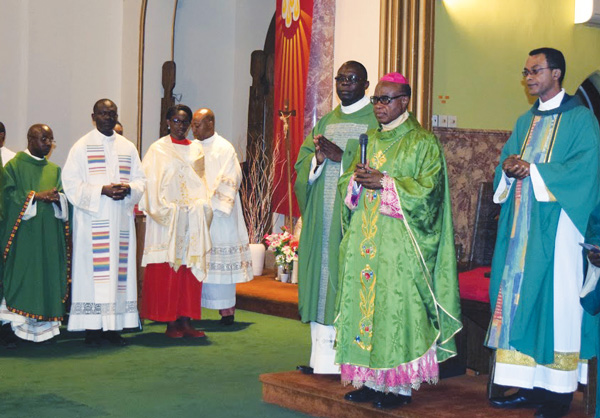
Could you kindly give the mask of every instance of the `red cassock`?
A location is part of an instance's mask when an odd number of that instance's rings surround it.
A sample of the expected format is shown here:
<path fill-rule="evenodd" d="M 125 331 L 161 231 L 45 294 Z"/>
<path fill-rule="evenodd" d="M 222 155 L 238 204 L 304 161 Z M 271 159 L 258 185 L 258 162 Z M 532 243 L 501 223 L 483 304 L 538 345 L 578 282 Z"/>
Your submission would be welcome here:
<path fill-rule="evenodd" d="M 201 299 L 202 285 L 187 266 L 180 266 L 177 272 L 167 263 L 148 264 L 145 269 L 142 293 L 142 304 L 140 316 L 145 319 L 164 322 L 174 321 L 180 317 L 189 317 L 193 319 L 201 319 Z"/>

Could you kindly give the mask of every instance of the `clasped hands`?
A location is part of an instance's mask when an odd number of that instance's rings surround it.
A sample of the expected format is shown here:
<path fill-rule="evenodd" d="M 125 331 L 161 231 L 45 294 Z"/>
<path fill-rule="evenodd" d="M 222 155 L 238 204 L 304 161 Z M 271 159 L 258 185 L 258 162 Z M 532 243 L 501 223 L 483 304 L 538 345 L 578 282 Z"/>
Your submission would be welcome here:
<path fill-rule="evenodd" d="M 103 185 L 101 194 L 106 196 L 116 201 L 124 199 L 127 195 L 129 195 L 131 190 L 129 184 L 120 183 L 116 184 L 112 183 L 109 185 Z"/>
<path fill-rule="evenodd" d="M 322 135 L 318 135 L 313 138 L 313 142 L 315 146 L 315 155 L 318 165 L 322 164 L 326 158 L 336 162 L 341 162 L 342 160 L 343 150 L 338 146 L 334 143 L 326 138 Z"/>
<path fill-rule="evenodd" d="M 520 180 L 530 175 L 530 164 L 526 161 L 522 160 L 518 154 L 514 154 L 507 157 L 502 164 L 502 168 L 508 177 L 512 177 Z"/>
<path fill-rule="evenodd" d="M 56 203 L 60 204 L 60 197 L 59 193 L 55 187 L 51 189 L 39 192 L 36 192 L 35 196 L 34 197 L 34 202 Z"/>

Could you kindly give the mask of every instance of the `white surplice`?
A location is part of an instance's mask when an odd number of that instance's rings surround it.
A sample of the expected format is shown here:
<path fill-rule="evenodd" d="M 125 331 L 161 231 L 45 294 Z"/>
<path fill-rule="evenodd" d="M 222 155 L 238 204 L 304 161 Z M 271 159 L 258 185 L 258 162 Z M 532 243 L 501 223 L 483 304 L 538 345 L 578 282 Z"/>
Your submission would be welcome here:
<path fill-rule="evenodd" d="M 0 148 L 0 154 L 2 161 L 2 165 L 5 166 L 7 162 L 13 158 L 16 154 L 16 153 L 12 151 L 4 146 Z"/>
<path fill-rule="evenodd" d="M 94 129 L 76 142 L 71 149 L 62 172 L 62 181 L 65 193 L 73 206 L 72 303 L 67 330 L 74 331 L 90 329 L 115 330 L 138 327 L 136 255 L 136 239 L 133 209 L 145 190 L 145 178 L 136 147 L 125 138 L 115 133 L 110 138 Z M 116 201 L 101 194 L 102 186 L 113 183 L 128 183 L 132 191 L 124 200 Z"/>
<path fill-rule="evenodd" d="M 211 309 L 226 309 L 235 306 L 235 284 L 249 281 L 253 279 L 252 266 L 248 234 L 243 215 L 239 192 L 242 179 L 242 174 L 239 162 L 234 147 L 216 132 L 213 136 L 202 141 L 194 141 L 201 145 L 205 156 L 206 178 L 208 185 L 210 201 L 214 216 L 210 229 L 212 244 L 208 265 L 208 273 L 203 285 L 202 298 L 202 306 Z"/>
<path fill-rule="evenodd" d="M 200 282 L 205 279 L 207 257 L 211 247 L 210 235 L 209 231 L 212 213 L 207 197 L 207 188 L 204 176 L 204 155 L 201 147 L 196 141 L 188 145 L 174 144 L 169 136 L 165 136 L 152 144 L 144 157 L 142 165 L 147 175 L 147 188 L 139 207 L 147 214 L 145 244 L 142 265 L 168 263 L 176 270 L 182 265 L 186 265 Z"/>

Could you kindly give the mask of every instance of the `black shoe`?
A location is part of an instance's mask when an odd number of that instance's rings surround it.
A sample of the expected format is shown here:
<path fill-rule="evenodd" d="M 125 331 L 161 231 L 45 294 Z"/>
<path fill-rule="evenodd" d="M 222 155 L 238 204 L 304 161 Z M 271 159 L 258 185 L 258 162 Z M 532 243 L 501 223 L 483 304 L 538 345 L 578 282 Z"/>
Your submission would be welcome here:
<path fill-rule="evenodd" d="M 364 402 L 377 401 L 384 395 L 383 392 L 379 392 L 365 386 L 361 387 L 363 388 L 349 392 L 344 395 L 344 399 L 354 402 Z"/>
<path fill-rule="evenodd" d="M 122 337 L 118 332 L 114 331 L 105 331 L 104 333 L 103 331 L 101 338 L 108 341 L 113 345 L 120 346 L 124 346 L 128 345 L 128 344 L 127 340 Z"/>
<path fill-rule="evenodd" d="M 300 371 L 301 373 L 309 375 L 314 373 L 314 369 L 312 367 L 304 365 L 300 365 L 296 367 L 296 370 Z"/>
<path fill-rule="evenodd" d="M 102 344 L 102 331 L 100 330 L 86 330 L 85 336 L 85 340 L 84 341 L 87 346 L 94 347 L 100 347 Z"/>
<path fill-rule="evenodd" d="M 547 402 L 536 410 L 534 417 L 539 418 L 559 418 L 567 415 L 571 404 L 565 404 L 554 402 Z"/>
<path fill-rule="evenodd" d="M 411 403 L 412 397 L 410 396 L 402 395 L 400 394 L 386 393 L 378 400 L 372 403 L 376 408 L 385 409 L 397 408 L 397 407 Z"/>
<path fill-rule="evenodd" d="M 221 317 L 220 324 L 228 326 L 233 324 L 234 322 L 234 315 L 229 315 Z"/>
<path fill-rule="evenodd" d="M 7 349 L 16 349 L 20 340 L 15 334 L 10 323 L 2 325 L 0 329 L 0 342 L 5 345 Z"/>
<path fill-rule="evenodd" d="M 509 396 L 504 397 L 500 397 L 490 398 L 489 401 L 492 407 L 504 409 L 534 408 L 539 408 L 543 405 L 540 401 L 532 399 L 531 397 L 525 396 L 520 390 L 514 394 Z"/>

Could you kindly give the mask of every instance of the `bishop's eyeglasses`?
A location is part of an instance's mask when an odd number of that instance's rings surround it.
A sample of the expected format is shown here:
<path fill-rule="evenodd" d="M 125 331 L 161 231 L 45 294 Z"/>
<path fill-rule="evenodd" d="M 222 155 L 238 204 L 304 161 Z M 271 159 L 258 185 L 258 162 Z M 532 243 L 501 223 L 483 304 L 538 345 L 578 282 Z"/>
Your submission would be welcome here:
<path fill-rule="evenodd" d="M 406 97 L 409 95 L 403 94 L 391 97 L 386 95 L 380 96 L 372 96 L 370 97 L 370 101 L 374 106 L 375 104 L 380 103 L 384 105 L 388 105 L 392 100 L 402 97 Z"/>

